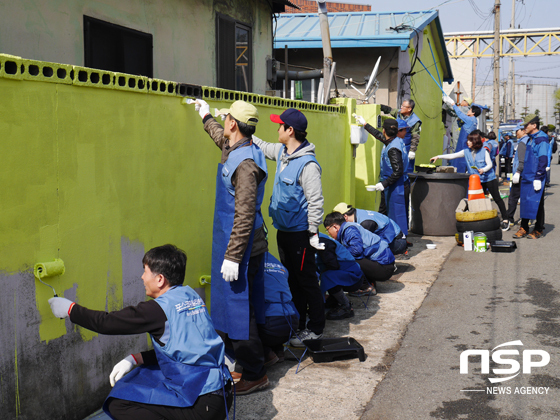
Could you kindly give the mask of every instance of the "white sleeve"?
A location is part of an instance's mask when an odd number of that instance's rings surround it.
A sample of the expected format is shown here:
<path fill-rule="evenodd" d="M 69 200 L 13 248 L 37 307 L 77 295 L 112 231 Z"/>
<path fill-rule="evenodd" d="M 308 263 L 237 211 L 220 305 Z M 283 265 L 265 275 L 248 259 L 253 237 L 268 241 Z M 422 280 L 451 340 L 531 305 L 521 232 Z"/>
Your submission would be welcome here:
<path fill-rule="evenodd" d="M 493 166 L 491 158 L 489 153 L 488 150 L 485 150 L 485 160 L 486 166 L 483 168 L 482 169 L 484 173 L 490 170 Z"/>
<path fill-rule="evenodd" d="M 457 158 L 464 157 L 464 153 L 465 149 L 455 153 L 449 154 L 438 155 L 439 158 L 442 159 L 453 159 Z"/>

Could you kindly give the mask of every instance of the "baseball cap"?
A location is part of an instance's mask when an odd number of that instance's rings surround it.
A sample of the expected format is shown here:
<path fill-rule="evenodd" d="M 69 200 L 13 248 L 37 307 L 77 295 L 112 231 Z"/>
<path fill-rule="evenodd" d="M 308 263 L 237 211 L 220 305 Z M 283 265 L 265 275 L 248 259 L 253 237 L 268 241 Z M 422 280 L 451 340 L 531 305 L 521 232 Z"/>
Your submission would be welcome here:
<path fill-rule="evenodd" d="M 524 130 L 525 127 L 523 123 L 519 123 L 515 128 L 515 132 L 517 132 L 519 130 Z"/>
<path fill-rule="evenodd" d="M 294 128 L 294 130 L 304 132 L 306 131 L 308 122 L 306 118 L 302 112 L 294 108 L 289 108 L 280 115 L 274 114 L 270 114 L 270 120 L 275 123 L 282 124 L 286 124 Z"/>
<path fill-rule="evenodd" d="M 352 209 L 352 206 L 347 204 L 343 202 L 341 202 L 334 207 L 333 212 L 338 212 L 342 214 L 346 213 L 347 212 L 351 209 Z"/>
<path fill-rule="evenodd" d="M 535 114 L 528 114 L 523 120 L 523 125 L 525 126 L 532 122 L 537 122 L 539 117 Z M 535 120 L 537 121 L 532 121 Z"/>
<path fill-rule="evenodd" d="M 464 97 L 463 100 L 467 102 L 469 106 L 472 105 L 473 101 L 472 98 L 468 97 Z"/>
<path fill-rule="evenodd" d="M 398 121 L 397 119 L 398 125 L 398 130 L 404 129 L 408 127 L 408 126 L 405 120 L 399 119 Z"/>
<path fill-rule="evenodd" d="M 391 128 L 399 130 L 398 129 L 398 124 L 397 120 L 393 119 L 385 119 L 385 120 L 383 123 L 383 128 L 387 130 L 387 129 Z"/>
<path fill-rule="evenodd" d="M 244 101 L 238 100 L 233 103 L 230 108 L 219 109 L 216 113 L 224 115 L 230 114 L 236 120 L 251 126 L 256 126 L 258 122 L 258 111 L 256 107 Z"/>

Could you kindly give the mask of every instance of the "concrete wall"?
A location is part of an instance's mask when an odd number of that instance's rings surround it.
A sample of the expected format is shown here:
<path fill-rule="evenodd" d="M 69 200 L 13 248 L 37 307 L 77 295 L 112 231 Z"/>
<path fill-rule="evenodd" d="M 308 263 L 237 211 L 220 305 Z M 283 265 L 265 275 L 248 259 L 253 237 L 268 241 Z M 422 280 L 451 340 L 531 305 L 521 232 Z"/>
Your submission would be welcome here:
<path fill-rule="evenodd" d="M 234 2 L 224 2 L 220 0 L 132 0 L 128 1 L 104 0 L 47 1 L 20 0 L 0 3 L 0 49 L 2 53 L 48 61 L 76 65 L 84 65 L 83 15 L 85 15 L 153 35 L 153 48 L 154 78 L 173 80 L 215 87 L 216 81 L 215 33 L 215 17 L 218 12 L 234 18 L 252 27 L 253 33 L 253 92 L 263 94 L 267 88 L 265 60 L 272 52 L 272 21 L 270 7 L 266 2 L 258 0 L 245 0 Z"/>
<path fill-rule="evenodd" d="M 188 256 L 186 283 L 197 288 L 199 276 L 210 274 L 212 225 L 216 169 L 221 153 L 204 131 L 194 106 L 182 106 L 176 83 L 152 80 L 0 55 L 0 131 L 4 140 L 0 196 L 0 282 L 4 291 L 0 296 L 0 395 L 3 419 L 81 419 L 98 408 L 109 391 L 108 376 L 114 364 L 131 352 L 148 348 L 147 336 L 117 337 L 101 336 L 53 317 L 47 302 L 54 292 L 33 278 L 33 264 L 60 258 L 65 262 L 66 274 L 46 280 L 58 294 L 95 309 L 111 311 L 144 300 L 141 259 L 145 251 L 157 245 L 173 243 L 185 250 Z M 277 142 L 277 125 L 269 121 L 270 113 L 280 113 L 290 105 L 301 109 L 309 118 L 309 140 L 317 145 L 317 157 L 322 167 L 326 211 L 342 200 L 354 199 L 354 164 L 349 139 L 350 116 L 355 104 L 347 99 L 339 105 L 322 106 L 207 88 L 199 93 L 210 103 L 211 109 L 227 107 L 235 98 L 245 99 L 258 106 L 261 121 L 255 134 L 266 140 Z M 277 255 L 275 231 L 266 211 L 274 182 L 268 180 L 263 207 L 271 251 Z M 272 177 L 276 170 L 273 161 L 267 166 Z M 103 86 L 104 75 L 112 82 Z M 101 82 L 92 82 L 97 72 Z M 198 292 L 207 297 L 206 290 L 199 288 Z"/>

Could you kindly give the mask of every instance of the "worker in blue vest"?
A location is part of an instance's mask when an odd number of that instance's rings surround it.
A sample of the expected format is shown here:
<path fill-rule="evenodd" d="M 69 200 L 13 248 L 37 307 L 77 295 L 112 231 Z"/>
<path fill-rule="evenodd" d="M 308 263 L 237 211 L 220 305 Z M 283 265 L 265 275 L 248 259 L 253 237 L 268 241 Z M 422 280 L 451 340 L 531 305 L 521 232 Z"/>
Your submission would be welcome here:
<path fill-rule="evenodd" d="M 515 221 L 515 214 L 520 196 L 521 180 L 523 176 L 524 164 L 529 136 L 526 133 L 523 124 L 518 124 L 515 130 L 516 136 L 518 140 L 518 145 L 514 155 L 512 166 L 512 184 L 510 190 L 508 201 L 508 215 L 509 227 L 513 226 Z"/>
<path fill-rule="evenodd" d="M 253 142 L 252 136 L 258 122 L 258 110 L 252 105 L 243 101 L 236 101 L 227 109 L 222 109 L 217 112 L 225 117 L 223 126 L 209 113 L 209 104 L 199 99 L 196 104 L 205 129 L 221 152 L 221 157 L 217 172 L 212 243 L 211 292 L 212 320 L 227 348 L 233 349 L 237 361 L 243 368 L 243 376 L 235 386 L 236 395 L 243 395 L 268 387 L 263 347 L 258 332 L 257 324 L 264 322 L 264 256 L 268 248 L 261 210 L 265 184 L 268 176 L 265 157 L 262 152 Z"/>
<path fill-rule="evenodd" d="M 82 327 L 101 334 L 113 335 L 150 334 L 153 350 L 132 354 L 115 365 L 109 377 L 112 389 L 103 406 L 104 411 L 114 420 L 157 419 L 204 419 L 221 420 L 225 418 L 233 398 L 231 390 L 231 376 L 224 362 L 224 344 L 215 330 L 203 300 L 190 286 L 183 286 L 187 257 L 185 253 L 173 245 L 164 245 L 149 250 L 142 259 L 144 270 L 142 277 L 146 295 L 153 299 L 112 312 L 90 310 L 63 297 L 50 298 L 49 303 L 55 318 L 65 318 Z"/>
<path fill-rule="evenodd" d="M 546 178 L 546 187 L 550 187 L 550 168 L 552 157 L 553 152 L 554 152 L 552 148 L 553 142 L 552 144 L 553 137 L 551 133 L 549 133 L 549 127 L 545 125 L 541 127 L 541 131 L 549 136 L 549 146 L 550 144 L 549 151 L 549 155 L 548 153 L 549 161 L 548 166 L 546 170 L 547 171 Z"/>
<path fill-rule="evenodd" d="M 496 139 L 497 138 L 496 134 L 492 131 L 490 131 L 486 136 L 486 140 L 483 144 L 487 149 L 489 151 L 495 173 L 496 171 L 497 173 L 496 168 L 498 163 L 497 160 L 498 153 L 499 149 L 499 145 Z"/>
<path fill-rule="evenodd" d="M 329 214 L 325 217 L 324 224 L 328 234 L 347 248 L 350 253 L 355 259 L 368 281 L 373 287 L 373 294 L 377 292 L 376 283 L 390 279 L 395 270 L 395 259 L 386 241 L 361 226 L 360 224 L 352 222 L 346 222 L 341 213 L 334 212 Z"/>
<path fill-rule="evenodd" d="M 507 173 L 511 173 L 511 163 L 513 158 L 514 152 L 514 145 L 512 140 L 509 134 L 507 134 L 503 137 L 505 141 L 499 152 L 500 157 L 504 159 L 505 163 L 504 166 L 505 174 L 502 178 L 501 164 L 500 167 L 499 176 L 503 179 L 506 184 Z"/>
<path fill-rule="evenodd" d="M 544 229 L 544 219 L 545 215 L 544 206 L 544 195 L 546 175 L 546 169 L 549 162 L 549 146 L 548 135 L 539 130 L 540 124 L 540 120 L 538 116 L 534 114 L 529 114 L 524 119 L 523 123 L 526 134 L 529 136 L 525 158 L 524 167 L 521 179 L 520 198 L 520 205 L 521 225 L 519 231 L 513 235 L 515 239 L 526 237 L 532 239 L 538 239 L 542 237 Z M 536 220 L 533 231 L 528 234 L 529 226 L 528 228 L 529 220 Z"/>
<path fill-rule="evenodd" d="M 468 148 L 467 143 L 467 138 L 470 133 L 477 128 L 478 123 L 477 118 L 481 113 L 481 109 L 476 105 L 471 106 L 466 114 L 461 111 L 461 110 L 450 97 L 445 94 L 442 95 L 443 102 L 452 107 L 458 119 L 463 122 L 459 135 L 455 152 L 456 153 Z M 465 159 L 457 158 L 449 162 L 449 164 L 457 168 L 457 173 L 463 173 L 467 172 L 467 166 Z"/>
<path fill-rule="evenodd" d="M 255 138 L 255 142 L 263 151 L 266 158 L 277 162 L 275 180 L 269 208 L 269 214 L 277 231 L 277 242 L 281 261 L 289 273 L 289 283 L 293 301 L 300 316 L 298 332 L 289 343 L 293 346 L 304 347 L 303 341 L 307 339 L 320 339 L 325 325 L 324 300 L 317 280 L 315 254 L 317 249 L 322 249 L 324 245 L 319 243 L 318 228 L 322 221 L 324 199 L 322 194 L 321 169 L 315 157 L 315 146 L 307 140 L 307 119 L 301 111 L 290 107 L 280 115 L 272 114 L 270 118 L 272 122 L 279 124 L 278 133 L 278 143 L 271 143 Z"/>
<path fill-rule="evenodd" d="M 320 241 L 325 245 L 325 249 L 317 252 L 317 264 L 320 275 L 320 284 L 322 292 L 328 294 L 327 302 L 334 300 L 336 304 L 332 306 L 326 314 L 326 320 L 339 320 L 354 317 L 353 306 L 344 292 L 349 292 L 349 294 L 356 296 L 373 295 L 373 287 L 369 285 L 359 265 L 347 249 L 339 242 L 322 233 L 319 233 Z M 365 292 L 359 293 L 361 288 L 364 283 L 366 283 Z"/>
<path fill-rule="evenodd" d="M 383 239 L 388 242 L 393 255 L 405 254 L 407 247 L 407 242 L 400 228 L 396 222 L 384 215 L 378 212 L 367 210 L 357 209 L 345 203 L 342 202 L 333 208 L 333 212 L 338 212 L 342 214 L 347 222 L 354 222 L 359 224 L 366 229 L 379 236 Z"/>
<path fill-rule="evenodd" d="M 398 121 L 402 121 L 406 128 L 403 139 L 409 163 L 409 166 L 404 168 L 405 173 L 410 173 L 414 172 L 415 166 L 415 157 L 420 139 L 422 122 L 416 114 L 414 113 L 415 101 L 411 99 L 403 101 L 399 110 L 390 107 L 385 105 L 381 105 L 380 108 L 382 112 L 390 115 Z"/>

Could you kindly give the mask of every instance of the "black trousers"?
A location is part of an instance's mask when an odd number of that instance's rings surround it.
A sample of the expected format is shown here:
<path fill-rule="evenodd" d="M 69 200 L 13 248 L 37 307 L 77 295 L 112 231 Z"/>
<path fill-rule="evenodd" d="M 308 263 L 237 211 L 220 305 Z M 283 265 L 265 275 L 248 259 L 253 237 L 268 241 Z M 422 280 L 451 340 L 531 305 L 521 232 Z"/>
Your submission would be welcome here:
<path fill-rule="evenodd" d="M 270 349 L 276 352 L 283 349 L 283 344 L 287 342 L 298 327 L 298 317 L 295 315 L 289 315 L 285 316 L 276 316 L 266 317 L 265 324 L 259 324 L 259 332 L 262 343 L 265 350 L 265 355 Z"/>
<path fill-rule="evenodd" d="M 263 377 L 266 373 L 266 369 L 264 366 L 264 352 L 262 343 L 260 339 L 258 327 L 256 321 L 253 305 L 250 302 L 249 336 L 249 340 L 235 340 L 230 338 L 226 333 L 216 330 L 224 342 L 227 348 L 233 349 L 237 361 L 243 368 L 242 378 L 249 381 L 257 380 Z M 249 262 L 248 271 L 249 299 L 252 297 L 252 289 L 253 281 L 259 269 L 264 253 L 250 258 Z M 235 314 L 230 315 L 235 317 Z"/>
<path fill-rule="evenodd" d="M 515 213 L 517 208 L 518 201 L 520 197 L 520 188 L 521 184 L 520 182 L 516 184 L 512 184 L 508 201 L 508 205 L 507 218 L 509 221 L 514 222 Z"/>
<path fill-rule="evenodd" d="M 207 394 L 199 396 L 194 405 L 186 408 L 146 404 L 112 398 L 108 401 L 108 409 L 114 419 L 121 420 L 221 420 L 226 419 L 226 403 L 228 412 L 233 402 L 233 394 L 231 391 L 231 383 L 226 386 L 228 396 L 224 399 L 224 395 L 211 394 Z"/>
<path fill-rule="evenodd" d="M 369 283 L 374 285 L 378 281 L 385 281 L 391 278 L 394 272 L 395 267 L 394 263 L 383 265 L 375 261 L 370 260 L 366 258 L 361 258 L 363 259 L 356 260 Z"/>
<path fill-rule="evenodd" d="M 483 190 L 488 190 L 490 194 L 499 208 L 503 220 L 508 218 L 508 213 L 506 209 L 505 205 L 499 191 L 499 187 L 498 180 L 494 178 L 494 180 L 487 182 L 481 183 Z"/>
<path fill-rule="evenodd" d="M 315 249 L 309 244 L 309 236 L 307 231 L 297 232 L 293 232 L 277 231 L 277 243 L 281 261 L 288 271 L 289 275 L 288 282 L 292 296 L 292 300 L 300 316 L 299 323 L 299 329 L 307 328 L 316 334 L 322 334 L 325 324 L 324 300 L 319 284 L 317 274 L 317 268 L 315 260 Z M 306 317 L 308 314 L 309 320 L 306 326 Z"/>
<path fill-rule="evenodd" d="M 534 227 L 534 230 L 541 232 L 544 230 L 545 210 L 544 211 L 545 192 L 545 188 L 543 185 L 543 191 L 537 212 L 537 216 Z M 521 227 L 528 232 L 529 228 L 528 223 L 529 225 L 529 219 L 521 219 Z"/>

